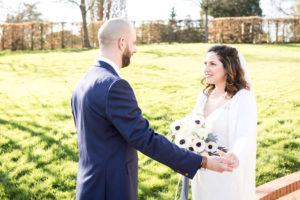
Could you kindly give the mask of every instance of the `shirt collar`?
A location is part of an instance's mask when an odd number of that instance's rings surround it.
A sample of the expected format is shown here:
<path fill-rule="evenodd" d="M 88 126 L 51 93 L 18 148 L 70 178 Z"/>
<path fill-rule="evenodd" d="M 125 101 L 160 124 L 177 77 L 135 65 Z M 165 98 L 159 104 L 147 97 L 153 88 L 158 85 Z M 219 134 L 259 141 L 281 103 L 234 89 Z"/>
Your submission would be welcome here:
<path fill-rule="evenodd" d="M 118 75 L 119 77 L 120 75 L 120 70 L 117 64 L 116 64 L 112 61 L 109 59 L 102 56 L 101 57 L 100 55 L 99 60 L 107 63 L 110 65 L 111 65 Z"/>

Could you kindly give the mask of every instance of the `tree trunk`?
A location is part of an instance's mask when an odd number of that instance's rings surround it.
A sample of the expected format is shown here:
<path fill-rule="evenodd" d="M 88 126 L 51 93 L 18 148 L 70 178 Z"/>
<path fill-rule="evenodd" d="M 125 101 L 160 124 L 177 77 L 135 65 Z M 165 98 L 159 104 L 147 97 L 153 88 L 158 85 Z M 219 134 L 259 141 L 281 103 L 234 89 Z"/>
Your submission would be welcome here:
<path fill-rule="evenodd" d="M 94 3 L 93 5 L 91 1 L 90 10 L 90 18 L 91 22 L 94 22 L 95 20 L 95 16 L 94 7 Z"/>
<path fill-rule="evenodd" d="M 62 21 L 61 26 L 62 24 L 61 38 L 61 48 L 64 49 L 65 48 L 64 39 L 64 24 Z"/>
<path fill-rule="evenodd" d="M 208 3 L 205 8 L 205 43 L 208 43 Z"/>
<path fill-rule="evenodd" d="M 112 2 L 111 0 L 107 0 L 107 9 L 106 16 L 106 20 L 110 19 L 110 15 L 112 8 L 111 10 Z"/>
<path fill-rule="evenodd" d="M 278 31 L 279 21 L 276 21 L 276 43 L 278 43 Z"/>
<path fill-rule="evenodd" d="M 33 38 L 34 32 L 34 25 L 32 22 L 31 27 L 31 37 L 30 35 L 31 39 L 31 50 L 34 50 L 34 42 Z"/>
<path fill-rule="evenodd" d="M 97 11 L 98 19 L 96 20 L 100 21 L 103 21 L 104 19 L 104 0 L 97 0 Z"/>
<path fill-rule="evenodd" d="M 86 17 L 87 12 L 86 11 L 86 7 L 85 0 L 81 0 L 80 11 L 81 9 L 83 24 L 83 33 L 84 45 L 83 47 L 87 48 L 91 48 L 88 36 L 87 24 Z"/>
<path fill-rule="evenodd" d="M 44 48 L 44 43 L 43 36 L 44 32 L 43 34 L 43 28 L 44 24 L 40 24 L 40 50 L 43 50 Z"/>

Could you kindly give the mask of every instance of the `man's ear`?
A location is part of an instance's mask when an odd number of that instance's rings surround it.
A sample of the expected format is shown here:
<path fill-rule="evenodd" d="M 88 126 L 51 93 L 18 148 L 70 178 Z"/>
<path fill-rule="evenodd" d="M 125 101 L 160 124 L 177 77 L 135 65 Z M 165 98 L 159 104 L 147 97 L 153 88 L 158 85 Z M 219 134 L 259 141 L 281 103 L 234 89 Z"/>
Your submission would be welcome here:
<path fill-rule="evenodd" d="M 118 42 L 118 45 L 119 49 L 123 51 L 125 49 L 126 45 L 126 41 L 124 37 L 121 37 Z"/>

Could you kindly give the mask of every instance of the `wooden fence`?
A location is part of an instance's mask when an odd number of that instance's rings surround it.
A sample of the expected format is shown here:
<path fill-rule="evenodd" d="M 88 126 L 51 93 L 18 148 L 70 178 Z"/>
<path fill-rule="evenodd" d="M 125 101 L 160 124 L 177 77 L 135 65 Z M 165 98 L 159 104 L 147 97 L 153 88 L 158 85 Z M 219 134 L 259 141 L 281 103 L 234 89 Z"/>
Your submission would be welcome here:
<path fill-rule="evenodd" d="M 273 18 L 251 17 L 233 17 L 231 18 L 217 18 L 209 20 L 209 42 L 216 43 L 300 43 L 300 17 L 288 18 Z M 0 24 L 0 49 L 3 50 L 7 49 L 14 50 L 59 49 L 62 48 L 82 48 L 83 44 L 83 38 L 82 23 L 68 23 L 62 22 L 60 23 L 30 23 L 8 24 Z M 167 20 L 145 21 L 133 22 L 137 30 L 137 42 L 140 44 L 159 43 L 166 42 L 170 43 L 175 42 L 185 43 L 190 42 L 204 42 L 204 26 L 202 20 L 194 20 L 186 19 L 184 20 Z M 98 47 L 97 31 L 104 22 L 93 22 L 88 25 L 88 29 L 91 46 Z"/>

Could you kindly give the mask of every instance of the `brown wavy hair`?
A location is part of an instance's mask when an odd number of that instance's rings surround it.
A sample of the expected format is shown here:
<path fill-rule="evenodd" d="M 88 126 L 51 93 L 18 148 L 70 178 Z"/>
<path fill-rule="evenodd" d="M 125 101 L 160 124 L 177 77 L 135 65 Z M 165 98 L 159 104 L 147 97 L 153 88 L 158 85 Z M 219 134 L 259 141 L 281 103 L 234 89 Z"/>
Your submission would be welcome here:
<path fill-rule="evenodd" d="M 215 45 L 208 49 L 207 53 L 209 52 L 213 52 L 217 54 L 219 60 L 221 61 L 226 72 L 226 83 L 225 90 L 230 97 L 234 96 L 240 89 L 248 89 L 249 91 L 250 87 L 249 84 L 246 82 L 244 72 L 241 66 L 239 58 L 237 49 L 229 46 L 223 45 Z M 214 84 L 209 84 L 205 83 L 205 76 L 201 81 L 202 84 L 205 85 L 204 91 L 207 95 L 211 93 L 215 86 Z"/>

